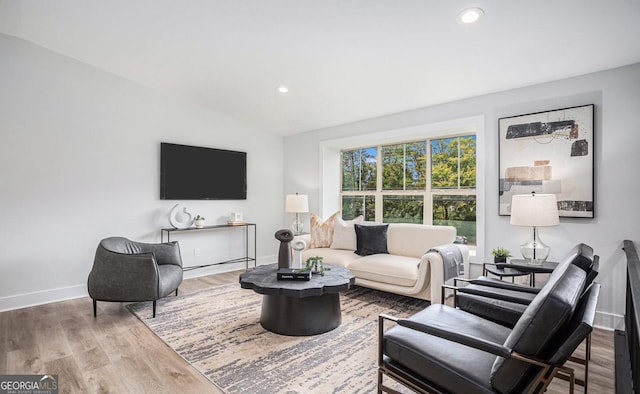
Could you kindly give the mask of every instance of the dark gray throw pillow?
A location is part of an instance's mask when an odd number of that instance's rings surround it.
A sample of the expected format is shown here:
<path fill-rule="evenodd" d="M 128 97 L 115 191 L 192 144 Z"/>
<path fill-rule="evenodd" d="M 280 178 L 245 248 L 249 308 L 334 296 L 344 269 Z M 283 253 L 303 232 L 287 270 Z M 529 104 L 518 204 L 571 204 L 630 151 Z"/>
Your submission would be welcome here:
<path fill-rule="evenodd" d="M 355 229 L 357 241 L 357 248 L 355 253 L 361 256 L 365 256 L 375 254 L 382 254 L 380 253 L 388 254 L 387 241 L 387 236 L 388 224 L 382 225 L 365 225 L 355 224 Z"/>

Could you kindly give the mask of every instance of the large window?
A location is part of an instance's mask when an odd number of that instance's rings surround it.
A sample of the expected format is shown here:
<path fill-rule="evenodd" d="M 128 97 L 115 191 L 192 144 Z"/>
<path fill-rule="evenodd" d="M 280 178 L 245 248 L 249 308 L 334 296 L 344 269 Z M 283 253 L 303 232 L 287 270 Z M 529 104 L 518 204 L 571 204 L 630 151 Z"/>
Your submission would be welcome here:
<path fill-rule="evenodd" d="M 342 173 L 341 205 L 343 218 L 347 220 L 363 214 L 366 220 L 390 223 L 415 223 L 451 225 L 457 228 L 458 235 L 465 237 L 470 244 L 476 244 L 476 140 L 475 135 L 460 136 L 416 141 L 341 151 Z"/>

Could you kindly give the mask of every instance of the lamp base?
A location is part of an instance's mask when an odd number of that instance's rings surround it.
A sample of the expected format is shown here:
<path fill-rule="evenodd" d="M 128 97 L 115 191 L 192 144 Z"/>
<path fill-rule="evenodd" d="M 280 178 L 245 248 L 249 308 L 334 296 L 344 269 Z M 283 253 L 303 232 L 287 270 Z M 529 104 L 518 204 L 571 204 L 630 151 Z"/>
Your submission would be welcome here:
<path fill-rule="evenodd" d="M 521 246 L 521 252 L 524 258 L 528 264 L 533 265 L 540 265 L 544 263 L 548 257 L 550 251 L 550 247 L 543 243 L 540 239 L 538 234 L 538 230 L 535 226 L 533 229 L 533 235 L 531 239 L 526 243 Z"/>
<path fill-rule="evenodd" d="M 302 234 L 304 226 L 302 222 L 298 219 L 298 214 L 296 214 L 296 220 L 293 222 L 291 227 L 294 234 L 294 235 L 298 235 Z"/>

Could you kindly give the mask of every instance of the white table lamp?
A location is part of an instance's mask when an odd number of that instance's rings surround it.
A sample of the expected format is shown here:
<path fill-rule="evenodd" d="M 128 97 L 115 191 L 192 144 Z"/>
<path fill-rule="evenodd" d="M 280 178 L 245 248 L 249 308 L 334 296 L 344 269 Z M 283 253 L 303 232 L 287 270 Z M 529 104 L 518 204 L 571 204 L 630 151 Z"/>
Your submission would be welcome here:
<path fill-rule="evenodd" d="M 286 195 L 285 210 L 286 212 L 295 213 L 296 217 L 292 225 L 292 229 L 295 235 L 301 234 L 303 229 L 303 223 L 299 219 L 299 214 L 309 212 L 308 199 L 308 195 L 301 195 L 297 193 L 294 195 Z"/>
<path fill-rule="evenodd" d="M 521 246 L 521 252 L 525 260 L 530 264 L 534 264 L 539 265 L 545 262 L 551 249 L 539 239 L 538 227 L 547 226 L 554 226 L 559 224 L 559 217 L 556 196 L 553 194 L 538 194 L 534 193 L 525 195 L 516 195 L 512 196 L 510 225 L 533 227 L 532 238 L 526 243 Z"/>

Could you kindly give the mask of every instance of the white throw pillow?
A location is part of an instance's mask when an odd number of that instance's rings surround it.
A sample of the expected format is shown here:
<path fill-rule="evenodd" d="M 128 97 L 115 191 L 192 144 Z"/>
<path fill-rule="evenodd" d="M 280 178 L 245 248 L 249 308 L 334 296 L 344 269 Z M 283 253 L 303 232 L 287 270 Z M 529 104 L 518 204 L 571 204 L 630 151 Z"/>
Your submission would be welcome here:
<path fill-rule="evenodd" d="M 351 250 L 355 251 L 357 247 L 357 241 L 354 224 L 362 224 L 364 220 L 363 216 L 361 215 L 352 220 L 346 221 L 339 216 L 335 218 L 333 238 L 330 248 L 335 249 Z"/>

